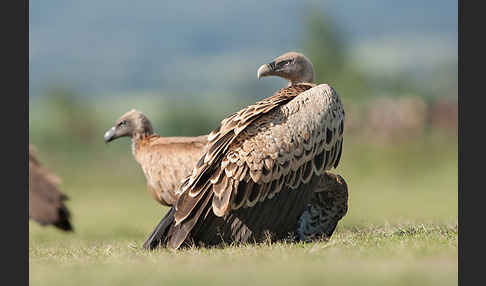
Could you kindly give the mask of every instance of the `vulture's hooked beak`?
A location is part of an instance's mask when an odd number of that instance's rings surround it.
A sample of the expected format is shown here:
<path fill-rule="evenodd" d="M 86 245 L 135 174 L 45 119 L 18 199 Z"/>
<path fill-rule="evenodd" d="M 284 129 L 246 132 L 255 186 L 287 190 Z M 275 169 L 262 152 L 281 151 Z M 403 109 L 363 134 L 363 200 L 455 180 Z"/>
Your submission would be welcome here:
<path fill-rule="evenodd" d="M 117 138 L 115 136 L 116 128 L 115 126 L 111 128 L 105 132 L 104 137 L 105 143 L 108 143 L 113 140 Z"/>
<path fill-rule="evenodd" d="M 270 62 L 272 63 L 264 64 L 258 68 L 257 72 L 257 76 L 259 80 L 262 77 L 273 75 L 274 75 L 275 69 L 275 64 L 274 62 Z"/>

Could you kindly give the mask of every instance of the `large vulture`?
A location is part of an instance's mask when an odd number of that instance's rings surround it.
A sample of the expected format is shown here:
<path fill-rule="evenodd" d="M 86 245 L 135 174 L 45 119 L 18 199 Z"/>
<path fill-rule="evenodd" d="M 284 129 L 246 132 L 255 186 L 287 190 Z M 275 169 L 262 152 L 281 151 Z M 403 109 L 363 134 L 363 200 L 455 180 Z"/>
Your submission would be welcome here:
<path fill-rule="evenodd" d="M 211 246 L 227 243 L 261 242 L 269 238 L 273 241 L 289 238 L 295 240 L 308 241 L 318 237 L 329 239 L 338 222 L 347 213 L 347 187 L 343 177 L 324 172 L 338 165 L 342 152 L 344 112 L 340 98 L 333 88 L 327 84 L 313 85 L 313 65 L 303 54 L 291 52 L 283 55 L 258 69 L 258 77 L 273 75 L 283 77 L 289 81 L 289 86 L 277 91 L 273 95 L 243 109 L 222 120 L 220 126 L 209 134 L 207 150 L 197 163 L 191 175 L 182 182 L 176 203 L 161 221 L 143 245 L 148 250 L 159 246 L 177 249 L 184 245 Z"/>
<path fill-rule="evenodd" d="M 65 200 L 67 200 L 67 196 L 60 191 L 57 186 L 60 182 L 60 179 L 46 168 L 40 164 L 36 157 L 35 148 L 29 143 L 29 217 L 43 226 L 51 224 L 60 229 L 66 231 L 72 231 L 73 228 L 70 222 L 70 213 L 64 203 Z"/>
<path fill-rule="evenodd" d="M 115 125 L 105 132 L 104 137 L 106 143 L 121 137 L 130 137 L 132 142 L 132 153 L 135 159 L 141 166 L 146 178 L 148 191 L 156 201 L 165 206 L 173 206 L 177 198 L 176 191 L 183 179 L 189 175 L 194 167 L 198 159 L 204 154 L 207 141 L 207 135 L 192 137 L 162 137 L 154 133 L 152 126 L 148 118 L 144 114 L 134 109 L 124 114 L 116 121 Z"/>

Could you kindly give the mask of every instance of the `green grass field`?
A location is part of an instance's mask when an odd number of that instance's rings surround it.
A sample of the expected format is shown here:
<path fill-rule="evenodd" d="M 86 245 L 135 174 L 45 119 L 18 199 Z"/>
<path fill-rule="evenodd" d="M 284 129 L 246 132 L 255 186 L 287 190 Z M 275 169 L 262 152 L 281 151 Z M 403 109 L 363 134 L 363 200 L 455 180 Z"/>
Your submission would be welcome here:
<path fill-rule="evenodd" d="M 340 168 L 334 170 L 346 179 L 349 189 L 349 209 L 347 215 L 342 219 L 330 241 L 307 244 L 265 244 L 215 249 L 190 249 L 176 252 L 161 250 L 149 253 L 141 249 L 141 244 L 168 209 L 153 202 L 145 188 L 145 180 L 141 170 L 131 156 L 127 140 L 106 146 L 100 141 L 100 145 L 89 153 L 55 153 L 45 146 L 39 146 L 40 159 L 63 179 L 62 189 L 72 198 L 67 205 L 72 210 L 75 233 L 69 234 L 63 233 L 52 227 L 41 227 L 34 222 L 29 223 L 30 285 L 163 285 L 168 283 L 178 285 L 191 285 L 197 283 L 204 285 L 354 285 L 457 285 L 458 271 L 458 197 L 457 137 L 449 137 L 429 135 L 420 140 L 391 146 L 378 146 L 359 144 L 362 140 L 346 139 Z"/>

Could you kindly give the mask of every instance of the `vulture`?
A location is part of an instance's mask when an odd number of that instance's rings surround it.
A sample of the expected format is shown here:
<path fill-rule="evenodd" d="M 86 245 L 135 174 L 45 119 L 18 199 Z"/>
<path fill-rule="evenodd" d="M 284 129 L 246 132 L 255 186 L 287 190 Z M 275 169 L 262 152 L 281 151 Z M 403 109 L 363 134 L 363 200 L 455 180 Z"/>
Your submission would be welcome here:
<path fill-rule="evenodd" d="M 118 138 L 125 137 L 130 137 L 132 142 L 132 153 L 135 159 L 140 165 L 146 178 L 147 184 L 147 188 L 153 199 L 164 206 L 173 206 L 177 198 L 176 191 L 181 181 L 190 174 L 198 160 L 204 153 L 207 142 L 207 135 L 192 137 L 162 137 L 154 133 L 152 126 L 148 118 L 139 111 L 132 109 L 124 114 L 116 121 L 115 125 L 105 132 L 104 137 L 105 142 L 108 143 Z"/>
<path fill-rule="evenodd" d="M 340 98 L 334 89 L 327 84 L 313 84 L 314 72 L 311 61 L 300 53 L 289 52 L 260 67 L 257 73 L 258 78 L 274 75 L 288 80 L 288 86 L 277 91 L 273 95 L 246 107 L 222 120 L 220 126 L 207 135 L 208 145 L 189 176 L 184 179 L 176 193 L 177 199 L 174 205 L 143 244 L 144 249 L 153 249 L 160 246 L 175 249 L 191 245 L 208 247 L 221 245 L 283 240 L 300 241 L 311 241 L 315 239 L 329 239 L 340 219 L 346 214 L 348 194 L 346 183 L 342 177 L 325 171 L 338 166 L 342 152 L 343 134 L 345 114 Z"/>
<path fill-rule="evenodd" d="M 63 202 L 69 198 L 59 190 L 57 186 L 60 182 L 59 178 L 45 167 L 41 165 L 36 156 L 36 151 L 34 146 L 29 143 L 29 217 L 43 226 L 51 224 L 60 229 L 66 231 L 73 231 L 73 228 L 70 222 L 70 212 Z"/>

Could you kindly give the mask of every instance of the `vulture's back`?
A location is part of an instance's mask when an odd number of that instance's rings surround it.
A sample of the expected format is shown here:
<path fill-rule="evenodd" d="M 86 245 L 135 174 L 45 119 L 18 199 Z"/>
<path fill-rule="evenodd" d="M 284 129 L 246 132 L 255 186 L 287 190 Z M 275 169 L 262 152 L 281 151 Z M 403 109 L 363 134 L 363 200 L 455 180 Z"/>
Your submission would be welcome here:
<path fill-rule="evenodd" d="M 190 174 L 196 164 L 197 160 L 203 155 L 206 150 L 207 140 L 207 135 L 192 137 L 161 137 L 157 135 L 142 141 L 133 154 L 141 166 L 147 180 L 148 190 L 154 199 L 164 205 L 172 206 L 177 198 L 175 193 L 182 180 Z"/>

